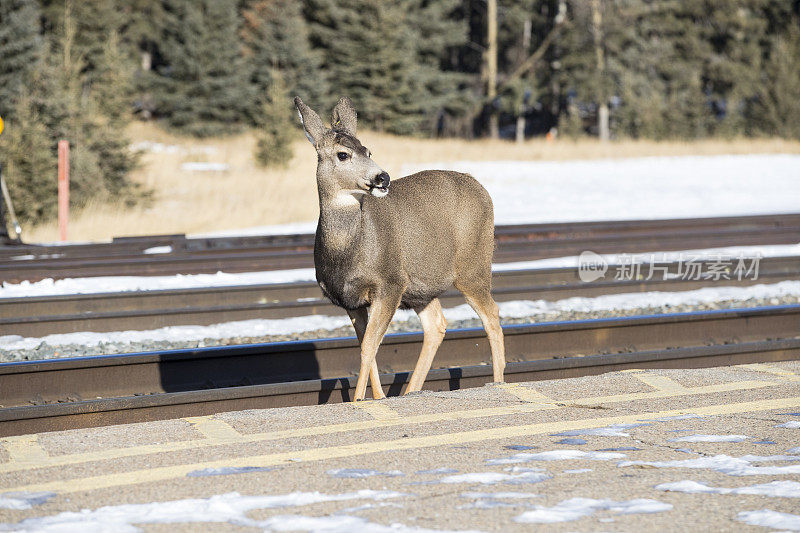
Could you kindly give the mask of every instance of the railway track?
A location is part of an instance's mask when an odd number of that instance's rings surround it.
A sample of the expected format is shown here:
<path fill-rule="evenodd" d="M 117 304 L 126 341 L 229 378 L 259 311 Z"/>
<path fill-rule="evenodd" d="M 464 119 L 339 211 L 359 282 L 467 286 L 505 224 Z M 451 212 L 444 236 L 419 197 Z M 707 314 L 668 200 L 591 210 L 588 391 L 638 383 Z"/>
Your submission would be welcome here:
<path fill-rule="evenodd" d="M 317 314 L 340 315 L 344 312 L 324 298 L 315 281 L 295 283 L 188 289 L 0 299 L 0 335 L 42 336 L 55 333 L 120 331 L 134 329 L 150 329 L 179 325 L 201 325 L 258 318 L 275 319 Z M 493 279 L 493 293 L 497 301 L 528 300 L 555 300 L 577 296 L 591 297 L 607 294 L 654 291 L 685 291 L 707 286 L 740 286 L 800 279 L 800 256 L 761 258 L 757 278 L 738 276 L 729 271 L 725 274 L 731 279 L 708 280 L 677 277 L 684 264 L 678 262 L 654 264 L 655 275 L 649 280 L 649 264 L 641 269 L 642 279 L 628 279 L 625 271 L 630 265 L 611 265 L 604 278 L 590 283 L 581 282 L 576 267 L 495 272 Z M 456 291 L 449 291 L 440 298 L 445 308 L 463 304 L 465 299 Z M 700 270 L 707 273 L 713 260 L 697 262 Z"/>
<path fill-rule="evenodd" d="M 313 267 L 313 234 L 248 237 L 190 238 L 180 235 L 122 238 L 107 243 L 61 246 L 12 245 L 0 248 L 0 282 L 16 283 L 24 280 L 35 281 L 47 278 L 54 278 L 123 275 L 169 275 L 179 273 L 213 273 L 218 271 L 237 272 Z M 758 244 L 793 244 L 800 241 L 800 214 L 658 220 L 645 220 L 497 226 L 495 262 L 504 262 L 574 255 L 586 250 L 602 253 L 643 252 Z"/>
<path fill-rule="evenodd" d="M 352 396 L 359 357 L 355 338 L 321 340 L 0 364 L 0 436 L 210 414 L 224 411 L 346 401 Z M 800 305 L 525 325 L 504 327 L 508 365 L 505 378 L 510 382 L 588 375 L 629 368 L 674 368 L 713 366 L 797 359 L 800 355 Z M 488 346 L 483 329 L 448 331 L 424 388 L 444 390 L 481 385 L 492 380 Z M 422 334 L 387 335 L 378 354 L 383 386 L 389 394 L 399 394 L 420 351 Z"/>

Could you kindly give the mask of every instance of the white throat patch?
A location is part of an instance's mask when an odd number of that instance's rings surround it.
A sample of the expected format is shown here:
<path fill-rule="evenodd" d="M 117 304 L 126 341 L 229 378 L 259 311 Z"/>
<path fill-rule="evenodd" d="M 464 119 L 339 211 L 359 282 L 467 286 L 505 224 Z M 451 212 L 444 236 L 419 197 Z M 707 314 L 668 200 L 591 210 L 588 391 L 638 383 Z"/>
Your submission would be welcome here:
<path fill-rule="evenodd" d="M 374 197 L 378 197 L 378 198 L 386 196 L 388 193 L 388 188 L 384 189 L 380 189 L 376 187 L 373 187 L 370 191 L 370 192 Z"/>
<path fill-rule="evenodd" d="M 356 207 L 360 207 L 360 200 L 354 195 L 359 194 L 365 194 L 361 191 L 341 191 L 330 201 L 330 206 L 334 208 Z"/>

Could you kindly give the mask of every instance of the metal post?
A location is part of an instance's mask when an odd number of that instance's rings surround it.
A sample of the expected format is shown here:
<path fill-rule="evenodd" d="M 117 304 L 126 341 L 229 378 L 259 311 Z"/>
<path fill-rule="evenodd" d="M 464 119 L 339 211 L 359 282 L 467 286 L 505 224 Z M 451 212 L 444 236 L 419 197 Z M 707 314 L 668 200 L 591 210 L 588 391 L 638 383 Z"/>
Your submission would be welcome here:
<path fill-rule="evenodd" d="M 60 240 L 67 241 L 67 230 L 69 211 L 69 142 L 61 139 L 58 143 L 58 220 Z"/>

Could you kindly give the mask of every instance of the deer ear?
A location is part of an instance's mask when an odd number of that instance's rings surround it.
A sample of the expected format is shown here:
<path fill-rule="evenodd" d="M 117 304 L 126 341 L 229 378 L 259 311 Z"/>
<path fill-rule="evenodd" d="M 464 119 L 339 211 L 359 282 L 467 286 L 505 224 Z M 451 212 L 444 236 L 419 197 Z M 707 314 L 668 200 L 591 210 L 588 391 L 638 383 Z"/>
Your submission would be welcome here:
<path fill-rule="evenodd" d="M 296 107 L 307 138 L 314 146 L 320 140 L 325 133 L 326 129 L 319 115 L 306 105 L 302 101 L 299 96 L 295 96 L 294 102 Z"/>
<path fill-rule="evenodd" d="M 356 136 L 357 124 L 357 114 L 351 100 L 347 97 L 341 97 L 333 111 L 332 116 L 331 123 L 334 130 L 342 131 L 354 137 Z"/>

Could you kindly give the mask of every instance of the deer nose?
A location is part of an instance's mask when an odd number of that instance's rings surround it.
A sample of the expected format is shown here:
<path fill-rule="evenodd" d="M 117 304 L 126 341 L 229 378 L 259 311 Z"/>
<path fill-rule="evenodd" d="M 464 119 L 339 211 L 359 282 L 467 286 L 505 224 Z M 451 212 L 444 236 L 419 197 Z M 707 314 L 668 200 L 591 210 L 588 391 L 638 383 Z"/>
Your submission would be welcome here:
<path fill-rule="evenodd" d="M 375 187 L 384 188 L 389 186 L 390 178 L 387 172 L 384 171 L 373 178 L 373 183 Z"/>

